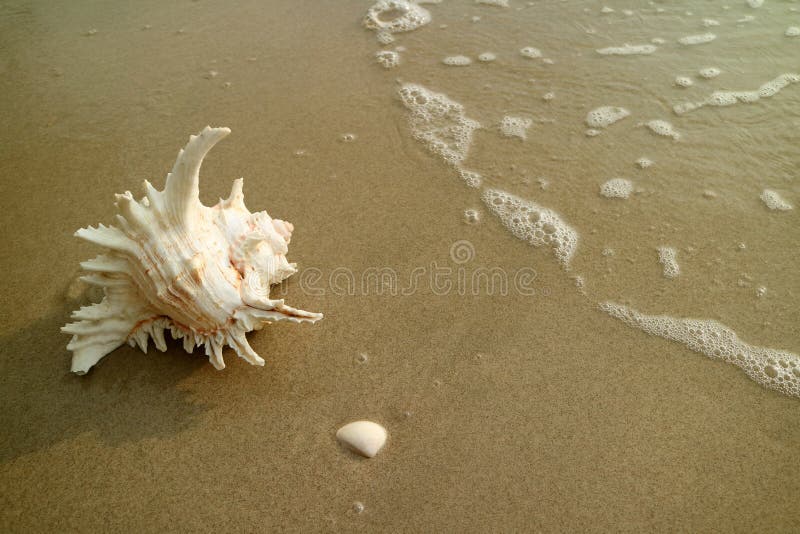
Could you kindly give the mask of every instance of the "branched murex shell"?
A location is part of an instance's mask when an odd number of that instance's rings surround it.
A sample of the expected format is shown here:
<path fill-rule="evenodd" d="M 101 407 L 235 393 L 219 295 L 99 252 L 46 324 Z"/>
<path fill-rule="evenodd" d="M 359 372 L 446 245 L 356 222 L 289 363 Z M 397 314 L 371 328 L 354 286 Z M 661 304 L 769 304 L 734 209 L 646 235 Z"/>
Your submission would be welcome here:
<path fill-rule="evenodd" d="M 146 352 L 150 337 L 159 350 L 166 351 L 164 331 L 169 330 L 175 339 L 181 339 L 187 353 L 201 344 L 215 369 L 224 369 L 222 350 L 227 345 L 251 364 L 263 365 L 264 361 L 249 345 L 244 335 L 273 321 L 316 322 L 323 315 L 288 307 L 283 300 L 269 298 L 270 286 L 279 283 L 297 271 L 294 263 L 289 263 L 286 256 L 293 227 L 290 223 L 270 217 L 266 211 L 251 213 L 243 204 L 243 179 L 235 179 L 229 198 L 209 208 L 199 201 L 199 170 L 204 157 L 217 142 L 230 133 L 229 128 L 206 128 L 198 136 L 192 136 L 179 155 L 162 191 L 158 191 L 148 182 L 144 181 L 145 197 L 138 201 L 128 192 L 116 196 L 117 226 L 100 225 L 77 230 L 76 236 L 103 247 L 104 253 L 80 265 L 88 273 L 82 280 L 102 287 L 105 295 L 102 301 L 76 310 L 71 317 L 78 321 L 63 326 L 62 331 L 73 336 L 67 347 L 73 353 L 71 370 L 83 375 L 103 357 L 126 342 Z"/>

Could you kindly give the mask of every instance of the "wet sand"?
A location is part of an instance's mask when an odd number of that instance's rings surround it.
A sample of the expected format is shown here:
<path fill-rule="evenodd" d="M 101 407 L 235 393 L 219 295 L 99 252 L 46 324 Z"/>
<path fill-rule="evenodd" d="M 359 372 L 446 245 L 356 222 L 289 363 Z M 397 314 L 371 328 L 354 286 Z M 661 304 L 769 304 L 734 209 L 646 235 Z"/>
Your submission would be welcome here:
<path fill-rule="evenodd" d="M 775 187 L 797 204 L 797 85 L 766 103 L 695 111 L 679 121 L 671 112 L 673 76 L 688 72 L 675 51 L 631 65 L 609 57 L 607 76 L 581 86 L 581 68 L 593 49 L 658 34 L 634 28 L 599 38 L 574 58 L 547 42 L 576 29 L 584 5 L 545 6 L 540 38 L 516 28 L 501 41 L 505 57 L 484 70 L 440 66 L 443 56 L 487 50 L 515 14 L 481 6 L 483 29 L 468 20 L 478 6 L 428 6 L 436 17 L 430 26 L 397 38 L 407 49 L 401 68 L 387 72 L 374 62 L 375 36 L 359 25 L 369 2 L 335 2 L 300 8 L 296 2 L 125 4 L 82 2 L 56 8 L 43 2 L 4 2 L 0 10 L 0 107 L 7 127 L 0 133 L 3 256 L 0 447 L 0 527 L 5 531 L 571 531 L 794 531 L 800 527 L 795 497 L 800 489 L 798 400 L 763 388 L 735 368 L 629 327 L 598 310 L 597 301 L 611 298 L 647 312 L 718 319 L 753 344 L 800 352 L 797 212 L 768 213 L 757 196 L 764 187 Z M 289 259 L 324 273 L 390 267 L 405 280 L 416 267 L 536 269 L 533 295 L 439 294 L 425 283 L 410 295 L 310 293 L 295 275 L 280 291 L 293 306 L 326 313 L 318 325 L 273 325 L 247 338 L 268 364 L 256 369 L 226 350 L 227 370 L 216 372 L 199 352 L 187 355 L 176 341 L 165 354 L 120 347 L 83 378 L 69 373 L 68 338 L 59 332 L 72 310 L 92 297 L 75 284 L 79 263 L 98 251 L 71 236 L 78 227 L 113 220 L 113 193 L 139 190 L 143 178 L 161 186 L 179 148 L 206 124 L 228 126 L 234 131 L 206 159 L 201 174 L 201 197 L 207 205 L 228 194 L 231 180 L 244 175 L 247 206 L 295 224 Z M 512 237 L 452 171 L 410 136 L 395 79 L 427 84 L 464 104 L 468 115 L 491 127 L 478 131 L 467 163 L 497 185 L 558 210 L 581 234 L 580 248 L 568 273 L 547 253 Z M 750 89 L 792 67 L 785 50 L 763 46 L 717 65 L 730 74 L 730 88 Z M 378 421 L 390 431 L 387 447 L 370 461 L 341 449 L 333 434 L 344 423 L 360 418 Z M 602 104 L 625 105 L 635 114 L 592 140 L 583 135 L 586 110 Z M 490 125 L 511 112 L 557 120 L 533 125 L 526 141 L 501 138 Z M 599 198 L 599 185 L 614 174 L 631 178 L 645 191 L 624 202 Z M 644 134 L 634 123 L 659 116 L 673 122 L 685 134 L 682 143 Z M 514 44 L 538 46 L 557 60 L 551 69 L 530 68 L 513 55 Z M 655 248 L 677 246 L 683 274 L 673 281 L 663 278 Z M 475 256 L 461 265 L 452 260 L 451 246 L 467 239 Z M 464 208 L 479 209 L 482 222 L 473 226 L 462 221 Z M 633 162 L 644 154 L 657 162 L 652 169 L 637 170 Z M 585 295 L 574 286 L 577 273 L 588 280 Z M 524 92 L 526 78 L 538 78 L 535 92 Z M 557 97 L 546 105 L 538 94 L 553 90 Z M 786 15 L 761 9 L 762 21 Z M 769 288 L 765 299 L 753 296 L 761 283 Z M 552 186 L 543 191 L 535 180 L 542 175 Z"/>

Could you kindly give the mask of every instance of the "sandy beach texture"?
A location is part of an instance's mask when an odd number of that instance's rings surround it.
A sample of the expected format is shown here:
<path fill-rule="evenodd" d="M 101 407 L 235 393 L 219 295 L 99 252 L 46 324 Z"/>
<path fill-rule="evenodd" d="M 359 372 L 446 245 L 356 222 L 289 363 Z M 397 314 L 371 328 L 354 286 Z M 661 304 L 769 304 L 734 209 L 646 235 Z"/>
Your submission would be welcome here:
<path fill-rule="evenodd" d="M 60 2 L 11 0 L 0 3 L 0 186 L 2 239 L 0 313 L 0 530 L 7 532 L 228 532 L 335 531 L 434 532 L 606 531 L 787 532 L 800 530 L 800 400 L 763 387 L 735 367 L 630 327 L 597 308 L 609 299 L 650 314 L 716 319 L 750 344 L 800 353 L 799 210 L 769 211 L 758 195 L 774 188 L 792 205 L 800 204 L 798 175 L 800 84 L 762 101 L 674 114 L 673 104 L 701 100 L 717 89 L 751 90 L 797 67 L 798 39 L 783 35 L 800 4 L 767 1 L 759 10 L 735 1 L 727 11 L 717 4 L 649 5 L 625 16 L 623 3 L 511 1 L 509 9 L 452 0 L 427 6 L 433 21 L 383 47 L 360 22 L 371 2 L 224 1 Z M 139 197 L 144 178 L 161 187 L 180 147 L 206 125 L 231 127 L 232 133 L 211 152 L 201 170 L 201 200 L 212 205 L 243 175 L 247 206 L 295 224 L 289 257 L 302 270 L 276 291 L 294 306 L 326 313 L 318 325 L 272 325 L 248 338 L 267 366 L 254 368 L 227 350 L 228 368 L 218 373 L 200 352 L 189 355 L 174 341 L 165 353 L 120 347 L 83 378 L 69 373 L 68 337 L 58 332 L 73 309 L 98 297 L 76 281 L 80 263 L 99 251 L 71 236 L 79 227 L 114 221 L 113 195 L 129 190 Z M 483 175 L 485 187 L 499 188 L 553 209 L 581 236 L 568 271 L 546 247 L 535 248 L 511 235 L 452 168 L 412 137 L 398 89 L 402 83 L 418 83 L 463 105 L 466 115 L 480 123 L 464 166 Z M 388 443 L 374 459 L 361 458 L 336 443 L 336 429 L 358 419 L 377 421 L 389 431 Z M 470 278 L 478 271 L 531 274 L 523 291 L 458 291 L 459 272 Z M 586 112 L 603 105 L 625 107 L 631 115 L 589 137 Z M 394 272 L 402 290 L 420 267 L 425 273 L 414 288 L 391 295 L 391 278 L 361 284 L 364 273 Z M 653 55 L 598 55 L 601 48 L 650 43 L 663 38 Z M 628 178 L 635 186 L 628 199 L 603 197 L 599 187 L 612 178 Z M 501 135 L 504 116 L 532 119 L 525 139 Z M 657 248 L 675 247 L 681 275 L 665 278 Z M 659 137 L 639 123 L 666 119 L 681 133 L 680 141 Z M 373 54 L 402 45 L 400 66 L 384 70 Z M 711 31 L 719 36 L 708 44 L 680 45 L 679 38 Z M 429 283 L 434 268 L 449 269 L 450 290 Z M 459 54 L 474 59 L 467 67 L 446 66 L 441 60 Z M 519 54 L 525 46 L 538 47 L 551 63 Z M 713 65 L 723 73 L 708 81 L 696 73 Z M 693 87 L 676 87 L 675 76 L 692 77 Z M 478 224 L 465 222 L 465 209 L 476 209 Z M 484 51 L 496 54 L 495 62 L 476 61 Z M 635 163 L 643 156 L 655 163 L 644 170 Z"/>

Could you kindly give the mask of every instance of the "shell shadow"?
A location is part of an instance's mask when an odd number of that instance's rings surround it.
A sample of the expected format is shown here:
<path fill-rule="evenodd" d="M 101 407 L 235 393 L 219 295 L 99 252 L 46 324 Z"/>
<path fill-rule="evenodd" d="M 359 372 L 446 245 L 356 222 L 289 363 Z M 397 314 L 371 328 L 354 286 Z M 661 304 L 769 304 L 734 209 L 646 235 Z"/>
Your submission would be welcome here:
<path fill-rule="evenodd" d="M 0 400 L 4 408 L 0 411 L 0 464 L 26 454 L 48 448 L 88 432 L 111 446 L 153 438 L 173 436 L 190 427 L 196 419 L 210 408 L 194 399 L 192 393 L 180 388 L 181 381 L 208 364 L 204 355 L 185 353 L 177 342 L 171 341 L 165 354 L 152 349 L 146 355 L 125 345 L 111 353 L 86 375 L 78 376 L 69 371 L 71 354 L 64 348 L 69 338 L 58 330 L 68 318 L 72 303 L 65 303 L 62 309 L 0 339 Z"/>

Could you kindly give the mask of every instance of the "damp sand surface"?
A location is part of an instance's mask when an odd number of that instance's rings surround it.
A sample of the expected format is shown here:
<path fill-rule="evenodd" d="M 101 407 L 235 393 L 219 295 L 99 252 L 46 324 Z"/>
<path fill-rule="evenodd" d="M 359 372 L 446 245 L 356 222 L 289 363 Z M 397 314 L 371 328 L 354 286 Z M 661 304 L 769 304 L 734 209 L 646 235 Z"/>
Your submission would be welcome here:
<path fill-rule="evenodd" d="M 295 1 L 76 3 L 9 1 L 0 5 L 0 110 L 7 126 L 0 133 L 2 272 L 0 347 L 0 527 L 4 532 L 59 531 L 643 531 L 791 531 L 799 529 L 800 400 L 761 386 L 738 368 L 630 326 L 602 311 L 597 303 L 611 300 L 645 314 L 717 320 L 750 345 L 799 353 L 798 209 L 770 210 L 759 197 L 766 188 L 798 206 L 798 83 L 757 101 L 675 115 L 674 104 L 703 101 L 715 91 L 751 90 L 796 69 L 797 43 L 784 35 L 792 5 L 769 1 L 759 8 L 656 4 L 627 15 L 629 4 L 529 3 L 511 0 L 508 8 L 456 2 L 424 5 L 433 21 L 382 46 L 360 23 L 370 2 L 345 1 L 303 9 Z M 317 326 L 273 325 L 247 338 L 268 363 L 260 369 L 227 353 L 228 369 L 217 372 L 200 353 L 189 355 L 174 341 L 165 354 L 120 347 L 83 378 L 70 375 L 66 336 L 59 333 L 71 310 L 97 296 L 75 282 L 79 263 L 99 251 L 71 236 L 80 226 L 113 221 L 113 194 L 130 190 L 138 196 L 144 178 L 161 187 L 179 148 L 206 124 L 228 126 L 234 132 L 208 156 L 201 172 L 201 199 L 211 205 L 242 175 L 248 207 L 295 224 L 290 256 L 301 271 L 276 291 L 292 305 L 326 313 Z M 480 188 L 466 187 L 457 172 L 413 137 L 398 89 L 404 83 L 422 84 L 462 105 L 465 115 L 479 124 L 462 166 L 483 176 Z M 485 189 L 497 189 L 555 211 L 580 236 L 567 267 L 547 248 L 515 238 L 481 198 Z M 335 430 L 359 418 L 380 422 L 390 434 L 379 456 L 363 461 L 336 443 Z M 625 107 L 631 116 L 587 137 L 586 113 L 601 106 Z M 510 289 L 458 286 L 481 270 L 506 273 Z M 611 201 L 597 192 L 612 177 L 632 180 L 636 188 L 628 199 Z M 647 55 L 602 55 L 595 50 L 654 41 L 658 49 Z M 499 126 L 504 116 L 531 119 L 525 139 L 503 136 Z M 655 251 L 666 244 L 677 251 L 681 274 L 668 279 Z M 456 69 L 440 63 L 444 56 L 476 57 L 488 49 L 498 58 Z M 714 42 L 686 47 L 678 39 L 705 32 L 703 19 L 717 20 Z M 389 71 L 375 61 L 375 52 L 399 47 L 400 64 Z M 643 124 L 667 120 L 681 138 L 657 136 Z M 435 269 L 449 269 L 449 289 L 425 278 Z M 551 62 L 520 56 L 519 49 L 533 45 Z M 694 74 L 711 64 L 724 73 L 708 81 Z M 418 268 L 427 270 L 414 289 L 403 291 Z M 524 292 L 512 286 L 516 273 L 528 273 Z M 380 270 L 396 273 L 381 282 L 363 274 Z M 675 87 L 675 76 L 692 76 L 693 87 Z M 322 274 L 315 284 L 300 275 L 311 268 Z M 354 286 L 331 274 L 353 272 Z M 642 156 L 656 163 L 646 169 L 635 165 Z"/>

